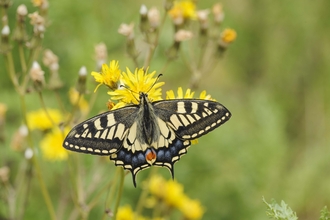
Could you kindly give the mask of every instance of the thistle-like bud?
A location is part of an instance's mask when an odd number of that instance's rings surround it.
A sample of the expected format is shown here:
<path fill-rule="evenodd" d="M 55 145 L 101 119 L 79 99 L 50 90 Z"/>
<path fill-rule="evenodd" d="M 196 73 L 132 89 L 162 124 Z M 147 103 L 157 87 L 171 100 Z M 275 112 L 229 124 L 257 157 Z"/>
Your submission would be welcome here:
<path fill-rule="evenodd" d="M 145 5 L 141 5 L 140 12 L 140 22 L 139 27 L 142 33 L 146 33 L 149 31 L 150 25 L 149 27 L 148 14 L 148 10 L 146 6 Z"/>
<path fill-rule="evenodd" d="M 28 134 L 28 130 L 27 126 L 23 125 L 19 127 L 19 128 L 14 134 L 11 140 L 11 144 L 10 145 L 13 150 L 18 151 L 22 151 L 23 148 L 24 150 L 24 145 L 26 142 L 26 138 Z"/>
<path fill-rule="evenodd" d="M 174 36 L 174 42 L 172 46 L 167 50 L 166 54 L 169 60 L 173 60 L 177 58 L 180 48 L 181 42 L 184 41 L 191 39 L 193 36 L 192 32 L 188 31 L 182 29 L 182 30 L 177 31 Z"/>
<path fill-rule="evenodd" d="M 77 84 L 76 88 L 79 93 L 81 94 L 85 94 L 87 92 L 86 87 L 87 70 L 88 69 L 84 66 L 82 66 L 79 71 L 78 74 L 79 75 Z"/>
<path fill-rule="evenodd" d="M 152 7 L 148 12 L 148 18 L 150 25 L 152 29 L 157 29 L 159 27 L 160 23 L 160 14 L 159 10 L 155 7 Z"/>
<path fill-rule="evenodd" d="M 95 53 L 96 67 L 97 71 L 100 71 L 101 69 L 103 64 L 107 62 L 108 57 L 107 48 L 105 44 L 103 43 L 98 43 L 94 48 Z"/>
<path fill-rule="evenodd" d="M 1 33 L 1 37 L 0 52 L 3 53 L 7 53 L 11 48 L 9 42 L 10 29 L 8 25 L 6 25 L 2 28 Z"/>
<path fill-rule="evenodd" d="M 16 26 L 14 30 L 14 34 L 13 38 L 17 41 L 22 44 L 28 39 L 28 36 L 26 32 L 26 27 L 25 23 L 26 17 L 28 13 L 27 7 L 23 4 L 22 4 L 17 7 L 16 15 L 17 21 Z"/>
<path fill-rule="evenodd" d="M 28 15 L 31 20 L 30 19 L 30 24 L 32 24 L 34 28 L 34 34 L 42 38 L 45 31 L 45 21 L 44 17 L 40 16 L 38 12 L 34 12 L 34 13 Z"/>
<path fill-rule="evenodd" d="M 126 42 L 127 51 L 128 55 L 132 57 L 134 60 L 138 55 L 138 53 L 135 46 L 134 37 L 134 24 L 132 23 L 129 25 L 125 24 L 121 24 L 118 30 L 119 33 L 125 36 L 126 36 L 127 41 Z"/>
<path fill-rule="evenodd" d="M 223 7 L 221 3 L 218 3 L 214 5 L 213 4 L 212 11 L 214 18 L 214 20 L 216 24 L 221 24 L 223 22 L 224 18 L 224 16 L 225 16 L 223 11 Z"/>
<path fill-rule="evenodd" d="M 48 85 L 50 89 L 55 90 L 59 89 L 63 87 L 63 83 L 61 80 L 58 72 L 59 68 L 58 58 L 51 50 L 47 49 L 44 51 L 43 60 L 43 64 L 50 69 L 50 77 Z"/>
<path fill-rule="evenodd" d="M 29 72 L 29 75 L 33 82 L 34 86 L 35 89 L 40 92 L 42 89 L 45 82 L 44 73 L 41 68 L 38 62 L 36 61 L 34 61 L 31 68 Z"/>
<path fill-rule="evenodd" d="M 192 32 L 190 31 L 184 30 L 182 29 L 178 31 L 175 34 L 174 39 L 176 42 L 180 42 L 188 40 L 192 38 L 193 36 Z"/>
<path fill-rule="evenodd" d="M 118 33 L 123 35 L 127 37 L 129 39 L 134 39 L 134 24 L 132 23 L 128 25 L 129 24 L 122 23 L 124 24 L 121 24 L 118 30 Z"/>

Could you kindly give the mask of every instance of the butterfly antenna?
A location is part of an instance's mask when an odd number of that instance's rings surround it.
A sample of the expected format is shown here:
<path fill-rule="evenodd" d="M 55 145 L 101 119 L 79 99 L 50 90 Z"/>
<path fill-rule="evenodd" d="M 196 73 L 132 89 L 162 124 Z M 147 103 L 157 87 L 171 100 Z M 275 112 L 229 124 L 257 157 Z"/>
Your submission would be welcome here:
<path fill-rule="evenodd" d="M 140 94 L 132 90 L 128 87 L 125 85 L 120 85 L 120 88 L 123 88 L 127 90 L 128 90 L 131 94 L 132 92 L 133 97 L 139 102 L 139 98 L 138 100 L 135 95 L 133 95 L 134 94 L 135 94 L 139 95 Z"/>
<path fill-rule="evenodd" d="M 161 76 L 163 76 L 163 74 L 159 74 L 156 79 L 155 81 L 146 93 L 147 95 L 149 92 L 155 85 L 158 81 Z"/>

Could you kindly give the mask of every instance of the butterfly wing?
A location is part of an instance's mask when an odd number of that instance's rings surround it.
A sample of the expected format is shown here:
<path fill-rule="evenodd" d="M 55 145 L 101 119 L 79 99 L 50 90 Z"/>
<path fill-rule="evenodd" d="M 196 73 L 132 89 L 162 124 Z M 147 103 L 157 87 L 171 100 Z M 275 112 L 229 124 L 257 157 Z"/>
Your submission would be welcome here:
<path fill-rule="evenodd" d="M 223 124 L 230 119 L 232 113 L 221 104 L 217 102 L 209 100 L 189 99 L 177 99 L 175 100 L 169 100 L 154 102 L 153 104 L 155 108 L 155 114 L 168 124 L 174 130 L 177 137 L 183 140 L 192 140 L 200 137 L 204 135 L 218 127 Z"/>
<path fill-rule="evenodd" d="M 126 137 L 128 133 L 128 129 L 132 126 L 138 110 L 138 106 L 129 106 L 120 109 L 103 113 L 87 120 L 75 126 L 69 133 L 65 139 L 63 145 L 66 149 L 79 152 L 92 154 L 103 155 L 110 155 L 118 151 L 122 147 L 123 141 Z"/>

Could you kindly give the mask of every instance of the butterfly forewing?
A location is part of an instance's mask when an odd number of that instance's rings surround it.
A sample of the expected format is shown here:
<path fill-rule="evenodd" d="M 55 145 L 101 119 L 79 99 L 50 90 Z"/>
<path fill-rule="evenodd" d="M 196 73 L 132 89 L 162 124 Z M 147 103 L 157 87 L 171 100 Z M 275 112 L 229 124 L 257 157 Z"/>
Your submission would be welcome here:
<path fill-rule="evenodd" d="M 81 123 L 74 127 L 69 133 L 64 141 L 63 146 L 67 149 L 80 152 L 93 154 L 104 155 L 109 155 L 118 151 L 121 147 L 123 143 L 123 139 L 127 136 L 128 128 L 132 126 L 138 110 L 138 106 L 131 106 L 120 109 L 112 111 L 107 112 L 96 116 Z"/>
<path fill-rule="evenodd" d="M 169 124 L 175 131 L 177 136 L 182 139 L 186 140 L 190 140 L 198 138 L 203 135 L 209 132 L 218 127 L 225 122 L 230 119 L 231 113 L 222 105 L 220 103 L 208 100 L 188 99 L 179 99 L 175 100 L 170 100 L 155 102 L 153 104 L 155 108 L 155 113 L 161 118 Z"/>

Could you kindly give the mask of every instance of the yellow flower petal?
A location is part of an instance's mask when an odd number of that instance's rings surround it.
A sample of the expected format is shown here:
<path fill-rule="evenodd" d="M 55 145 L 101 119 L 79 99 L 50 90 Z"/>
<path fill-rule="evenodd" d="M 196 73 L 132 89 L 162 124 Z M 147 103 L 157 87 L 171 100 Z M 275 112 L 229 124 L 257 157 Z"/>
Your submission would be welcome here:
<path fill-rule="evenodd" d="M 127 67 L 126 72 L 122 72 L 122 76 L 121 81 L 123 83 L 123 87 L 121 87 L 112 92 L 107 92 L 111 97 L 111 99 L 122 103 L 131 104 L 139 104 L 139 96 L 140 92 L 147 93 L 150 101 L 154 101 L 161 100 L 161 86 L 164 85 L 164 82 L 156 82 L 158 78 L 154 76 L 156 72 L 154 71 L 148 74 L 148 68 L 145 72 L 143 68 L 137 69 L 136 68 L 133 74 Z M 118 108 L 117 104 L 114 108 Z"/>
<path fill-rule="evenodd" d="M 121 75 L 120 76 L 121 71 L 119 68 L 119 62 L 114 60 L 112 60 L 109 65 L 109 66 L 105 64 L 102 65 L 102 69 L 101 73 L 96 72 L 92 72 L 91 75 L 94 77 L 95 81 L 99 83 L 95 89 L 94 92 L 99 88 L 99 86 L 103 84 L 107 86 L 112 90 L 113 90 L 117 89 L 117 85 Z"/>
<path fill-rule="evenodd" d="M 37 129 L 42 130 L 46 130 L 51 128 L 55 125 L 59 124 L 62 120 L 62 116 L 59 110 L 55 109 L 47 109 L 47 111 L 52 121 L 49 118 L 46 113 L 43 109 L 39 109 L 39 110 L 28 112 L 27 117 L 28 124 L 31 130 Z M 53 120 L 53 124 L 52 122 Z"/>
<path fill-rule="evenodd" d="M 68 134 L 70 129 L 68 128 L 64 129 L 62 132 L 59 128 L 55 127 L 56 128 L 53 128 L 51 132 L 46 134 L 42 140 L 41 139 L 40 146 L 41 150 L 45 159 L 52 161 L 61 160 L 66 160 L 68 156 L 68 151 L 64 148 L 62 146 L 64 139 L 67 133 Z"/>
<path fill-rule="evenodd" d="M 133 220 L 134 218 L 134 213 L 132 209 L 129 205 L 124 205 L 126 206 L 119 207 L 117 214 L 117 216 L 116 220 Z"/>

